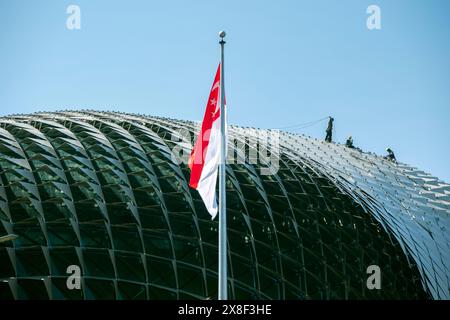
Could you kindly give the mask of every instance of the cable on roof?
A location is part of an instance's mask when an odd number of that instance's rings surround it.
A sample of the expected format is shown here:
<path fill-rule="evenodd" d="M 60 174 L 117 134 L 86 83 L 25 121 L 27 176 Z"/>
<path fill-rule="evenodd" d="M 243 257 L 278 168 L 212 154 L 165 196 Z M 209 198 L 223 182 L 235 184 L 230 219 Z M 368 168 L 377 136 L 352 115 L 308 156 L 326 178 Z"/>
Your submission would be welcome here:
<path fill-rule="evenodd" d="M 282 127 L 274 128 L 275 129 L 285 130 L 287 129 L 292 131 L 294 130 L 298 130 L 313 126 L 325 120 L 329 119 L 328 115 L 327 117 L 326 117 L 312 121 L 294 125 Z"/>

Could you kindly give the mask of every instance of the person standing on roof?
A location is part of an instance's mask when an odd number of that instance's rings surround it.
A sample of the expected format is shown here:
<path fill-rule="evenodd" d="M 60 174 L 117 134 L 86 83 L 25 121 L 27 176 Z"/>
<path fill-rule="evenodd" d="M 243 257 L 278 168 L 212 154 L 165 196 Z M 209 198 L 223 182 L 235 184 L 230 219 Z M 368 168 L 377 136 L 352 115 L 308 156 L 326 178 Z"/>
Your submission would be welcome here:
<path fill-rule="evenodd" d="M 329 118 L 328 125 L 326 130 L 326 134 L 325 141 L 328 142 L 332 142 L 332 138 L 333 124 L 334 119 L 330 116 Z"/>
<path fill-rule="evenodd" d="M 351 148 L 353 148 L 351 149 L 355 148 L 353 142 L 352 136 L 350 135 L 347 139 L 345 145 L 347 146 L 345 147 Z"/>
<path fill-rule="evenodd" d="M 395 163 L 397 163 L 397 162 L 394 152 L 389 148 L 386 149 L 386 150 L 388 153 L 384 158 L 391 161 Z"/>

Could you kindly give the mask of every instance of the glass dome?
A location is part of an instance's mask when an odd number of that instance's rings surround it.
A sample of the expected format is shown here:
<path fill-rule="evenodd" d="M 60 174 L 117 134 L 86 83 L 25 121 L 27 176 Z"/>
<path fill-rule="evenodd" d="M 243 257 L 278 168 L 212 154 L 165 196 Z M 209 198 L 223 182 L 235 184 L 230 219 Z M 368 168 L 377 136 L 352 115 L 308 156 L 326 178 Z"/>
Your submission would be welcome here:
<path fill-rule="evenodd" d="M 0 243 L 0 299 L 217 299 L 217 220 L 212 221 L 196 191 L 188 188 L 189 172 L 186 164 L 178 164 L 171 155 L 175 145 L 188 151 L 191 143 L 180 144 L 174 137 L 183 129 L 194 139 L 198 124 L 192 122 L 113 112 L 66 111 L 0 117 L 0 235 L 15 234 L 18 239 Z M 279 169 L 274 175 L 261 175 L 262 164 L 227 164 L 227 196 L 229 280 L 229 296 L 236 299 L 449 299 L 450 267 L 450 185 L 405 164 L 395 164 L 375 155 L 295 134 L 279 132 Z M 229 126 L 230 152 L 234 152 L 234 143 L 243 143 L 249 152 L 255 151 L 259 136 L 267 134 L 267 130 Z M 382 290 L 369 290 L 366 285 L 369 265 L 379 265 L 382 276 Z M 82 274 L 80 290 L 68 290 L 66 268 L 71 265 L 79 266 Z"/>

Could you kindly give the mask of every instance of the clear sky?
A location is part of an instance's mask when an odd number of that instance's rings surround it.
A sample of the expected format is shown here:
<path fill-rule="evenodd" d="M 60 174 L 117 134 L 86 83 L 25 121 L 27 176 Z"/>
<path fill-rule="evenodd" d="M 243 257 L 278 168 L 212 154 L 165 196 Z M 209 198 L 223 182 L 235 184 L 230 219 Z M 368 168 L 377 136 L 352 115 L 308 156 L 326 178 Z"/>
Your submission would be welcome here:
<path fill-rule="evenodd" d="M 420 168 L 450 183 L 450 0 L 395 0 L 233 1 L 182 1 L 42 0 L 38 1 L 0 0 L 0 115 L 72 108 L 124 111 L 193 120 L 201 120 L 219 57 L 218 30 L 227 30 L 226 61 L 226 83 L 229 124 L 268 128 L 283 127 L 311 121 L 331 115 L 335 118 L 335 140 L 342 142 L 352 133 L 356 146 L 383 155 L 388 145 L 394 150 L 399 160 Z M 381 8 L 381 30 L 368 30 L 366 26 L 367 8 L 372 3 Z M 81 8 L 81 30 L 66 29 L 67 7 L 73 3 Z M 326 121 L 298 132 L 323 139 Z"/>

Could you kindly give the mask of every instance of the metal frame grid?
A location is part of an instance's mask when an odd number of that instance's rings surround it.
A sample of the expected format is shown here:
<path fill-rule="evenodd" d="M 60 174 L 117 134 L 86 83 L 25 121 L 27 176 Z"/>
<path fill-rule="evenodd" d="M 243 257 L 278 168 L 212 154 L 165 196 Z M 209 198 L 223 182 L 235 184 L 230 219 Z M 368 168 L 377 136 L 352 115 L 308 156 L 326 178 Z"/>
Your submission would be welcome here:
<path fill-rule="evenodd" d="M 217 221 L 211 221 L 197 193 L 188 187 L 189 172 L 187 166 L 173 161 L 171 150 L 176 145 L 189 151 L 190 145 L 171 140 L 180 129 L 188 130 L 193 138 L 199 125 L 192 122 L 113 112 L 75 111 L 6 116 L 0 119 L 0 234 L 14 233 L 20 237 L 13 242 L 0 244 L 0 299 L 215 299 L 217 295 Z M 379 157 L 296 134 L 281 133 L 280 168 L 276 175 L 261 175 L 259 170 L 264 164 L 227 164 L 227 182 L 229 269 L 229 298 L 242 299 L 396 299 L 449 298 L 450 253 L 449 220 L 450 186 L 408 165 L 391 163 Z M 257 139 L 265 130 L 230 126 L 230 139 L 245 144 L 246 148 L 257 153 Z M 82 290 L 69 290 L 66 286 L 66 267 L 73 264 L 82 268 Z M 374 263 L 382 269 L 382 290 L 368 290 L 366 268 Z"/>

